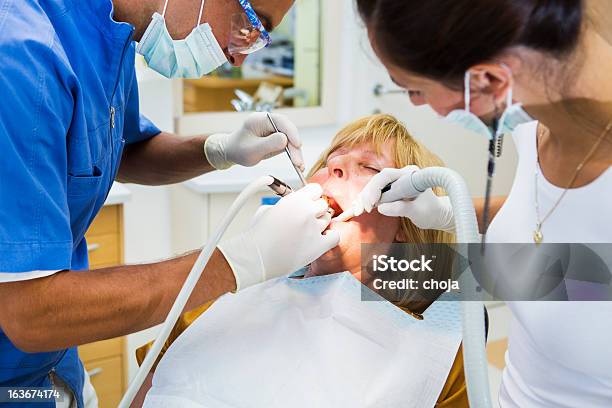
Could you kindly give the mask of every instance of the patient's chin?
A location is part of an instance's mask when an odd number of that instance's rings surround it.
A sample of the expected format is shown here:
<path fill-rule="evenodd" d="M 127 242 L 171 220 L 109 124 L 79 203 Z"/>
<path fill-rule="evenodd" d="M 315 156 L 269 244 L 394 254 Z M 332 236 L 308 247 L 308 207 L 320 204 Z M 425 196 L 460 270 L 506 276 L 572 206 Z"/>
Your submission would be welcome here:
<path fill-rule="evenodd" d="M 328 255 L 332 255 L 336 256 L 340 253 L 343 253 L 350 245 L 354 243 L 355 239 L 359 237 L 360 230 L 359 226 L 356 222 L 351 220 L 346 222 L 337 222 L 333 221 L 328 228 L 328 230 L 336 231 L 340 236 L 340 240 L 338 246 L 334 247 L 329 251 L 324 254 L 324 256 Z"/>
<path fill-rule="evenodd" d="M 391 220 L 374 212 L 372 213 L 365 213 L 346 222 L 332 221 L 327 230 L 339 232 L 340 238 L 339 245 L 326 252 L 311 265 L 311 276 L 324 275 L 331 274 L 339 272 L 350 271 L 354 273 L 360 269 L 361 261 L 361 246 L 362 242 L 392 242 L 394 236 L 398 227 L 397 220 Z"/>
<path fill-rule="evenodd" d="M 340 234 L 340 241 L 338 245 L 325 253 L 312 263 L 310 272 L 306 275 L 307 277 L 329 275 L 347 270 L 350 259 L 346 259 L 355 255 L 355 251 L 350 250 L 355 245 L 360 245 L 360 242 L 355 242 L 355 238 L 359 236 L 359 226 L 352 221 L 347 222 L 335 222 L 330 225 L 328 229 L 336 231 Z"/>

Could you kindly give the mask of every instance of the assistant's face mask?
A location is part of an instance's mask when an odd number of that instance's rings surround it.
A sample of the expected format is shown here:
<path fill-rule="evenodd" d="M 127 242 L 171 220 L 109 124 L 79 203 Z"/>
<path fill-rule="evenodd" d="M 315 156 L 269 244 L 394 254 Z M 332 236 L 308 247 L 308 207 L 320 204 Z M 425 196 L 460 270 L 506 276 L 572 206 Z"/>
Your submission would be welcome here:
<path fill-rule="evenodd" d="M 521 124 L 530 122 L 534 120 L 523 108 L 521 103 L 513 103 L 513 91 L 511 87 L 506 96 L 506 108 L 497 122 L 497 126 L 496 130 L 493 126 L 488 126 L 477 116 L 470 111 L 471 98 L 470 85 L 471 75 L 468 70 L 465 74 L 464 85 L 464 98 L 465 108 L 454 110 L 445 117 L 445 121 L 458 124 L 467 129 L 485 136 L 491 141 L 494 136 L 513 133 L 516 128 Z"/>
<path fill-rule="evenodd" d="M 167 29 L 164 17 L 167 9 L 168 0 L 166 0 L 162 14 L 155 13 L 150 24 L 144 34 L 136 49 L 139 54 L 143 55 L 149 67 L 167 78 L 187 78 L 196 79 L 208 74 L 226 62 L 227 58 L 215 37 L 208 23 L 200 24 L 204 7 L 204 0 L 202 0 L 197 25 L 189 35 L 183 40 L 173 40 Z"/>

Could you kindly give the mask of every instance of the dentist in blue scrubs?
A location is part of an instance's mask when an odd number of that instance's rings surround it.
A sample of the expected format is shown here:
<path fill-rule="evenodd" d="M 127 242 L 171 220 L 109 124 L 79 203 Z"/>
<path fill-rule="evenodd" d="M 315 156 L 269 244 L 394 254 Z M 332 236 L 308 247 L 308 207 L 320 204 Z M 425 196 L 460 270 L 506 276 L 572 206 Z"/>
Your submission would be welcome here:
<path fill-rule="evenodd" d="M 162 322 L 195 260 L 197 252 L 155 264 L 126 266 L 89 271 L 85 232 L 101 208 L 114 180 L 151 185 L 177 183 L 216 169 L 221 171 L 235 164 L 251 166 L 290 147 L 296 165 L 304 168 L 296 128 L 282 115 L 274 115 L 281 132 L 275 133 L 264 114 L 253 114 L 235 133 L 186 138 L 163 132 L 139 113 L 134 52 L 142 53 L 150 67 L 166 77 L 198 78 L 228 61 L 239 66 L 247 55 L 270 44 L 269 30 L 278 25 L 293 3 L 287 0 L 185 0 L 0 0 L 0 247 L 0 399 L 2 407 L 22 406 L 24 400 L 8 398 L 7 389 L 40 387 L 62 391 L 63 406 L 97 406 L 95 395 L 83 399 L 83 389 L 92 391 L 74 346 L 136 332 Z M 219 296 L 297 270 L 336 245 L 339 237 L 322 233 L 329 223 L 320 186 L 312 185 L 288 196 L 262 216 L 256 216 L 248 229 L 238 237 L 241 254 L 217 248 L 187 306 L 189 310 Z M 239 14 L 251 33 L 242 39 L 231 32 L 231 22 Z M 303 253 L 284 259 L 263 256 L 280 249 L 308 247 Z M 55 407 L 53 400 L 35 406 Z M 276 220 L 283 219 L 282 229 Z"/>

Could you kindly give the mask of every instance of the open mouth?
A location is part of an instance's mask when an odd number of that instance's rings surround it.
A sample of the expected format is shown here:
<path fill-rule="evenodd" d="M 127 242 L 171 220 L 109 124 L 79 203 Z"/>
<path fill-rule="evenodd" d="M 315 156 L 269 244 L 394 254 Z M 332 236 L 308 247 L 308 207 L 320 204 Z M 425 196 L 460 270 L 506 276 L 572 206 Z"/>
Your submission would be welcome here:
<path fill-rule="evenodd" d="M 332 216 L 341 214 L 343 211 L 342 207 L 340 205 L 334 198 L 327 195 L 323 195 L 322 197 L 328 204 L 330 208 L 334 212 Z"/>

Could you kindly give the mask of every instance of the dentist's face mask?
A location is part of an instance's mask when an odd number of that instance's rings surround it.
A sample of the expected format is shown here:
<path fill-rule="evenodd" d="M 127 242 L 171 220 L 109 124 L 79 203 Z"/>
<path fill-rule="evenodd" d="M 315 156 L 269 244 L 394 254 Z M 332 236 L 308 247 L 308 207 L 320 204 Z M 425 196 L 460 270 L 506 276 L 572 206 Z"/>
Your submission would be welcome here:
<path fill-rule="evenodd" d="M 167 78 L 191 78 L 196 79 L 208 74 L 226 62 L 227 58 L 215 37 L 209 24 L 200 24 L 204 7 L 204 0 L 202 0 L 197 25 L 189 35 L 183 40 L 173 40 L 167 29 L 164 18 L 166 11 L 168 0 L 166 0 L 162 14 L 155 13 L 150 24 L 144 34 L 136 49 L 137 52 L 143 55 L 149 67 Z"/>
<path fill-rule="evenodd" d="M 508 91 L 506 98 L 506 108 L 497 122 L 497 129 L 492 126 L 488 126 L 477 116 L 470 112 L 471 95 L 470 86 L 471 75 L 468 70 L 465 75 L 464 84 L 465 93 L 464 98 L 465 108 L 452 111 L 444 118 L 448 122 L 458 124 L 469 130 L 485 136 L 490 140 L 497 136 L 514 133 L 515 128 L 522 124 L 535 120 L 522 108 L 522 104 L 514 104 L 512 88 Z"/>

